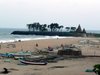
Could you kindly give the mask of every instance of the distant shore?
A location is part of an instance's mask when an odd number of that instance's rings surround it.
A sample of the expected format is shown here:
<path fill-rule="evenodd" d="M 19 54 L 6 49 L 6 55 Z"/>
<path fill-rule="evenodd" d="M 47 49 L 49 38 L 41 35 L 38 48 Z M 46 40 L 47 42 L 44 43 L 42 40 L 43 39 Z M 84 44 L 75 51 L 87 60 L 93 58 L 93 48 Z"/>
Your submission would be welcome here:
<path fill-rule="evenodd" d="M 79 36 L 83 36 L 85 34 L 81 33 L 71 32 L 44 32 L 32 31 L 14 31 L 10 34 L 19 35 L 37 35 L 50 36 L 57 36 L 55 35 L 60 36 L 75 36 L 75 37 Z"/>

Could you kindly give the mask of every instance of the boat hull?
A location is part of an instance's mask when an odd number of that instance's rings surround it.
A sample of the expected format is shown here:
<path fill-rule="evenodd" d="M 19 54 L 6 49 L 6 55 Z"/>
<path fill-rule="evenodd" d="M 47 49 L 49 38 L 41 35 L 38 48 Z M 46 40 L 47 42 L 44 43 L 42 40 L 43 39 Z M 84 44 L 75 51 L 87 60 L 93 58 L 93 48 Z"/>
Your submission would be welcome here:
<path fill-rule="evenodd" d="M 22 60 L 19 61 L 24 64 L 35 65 L 47 65 L 47 62 L 33 62 Z"/>

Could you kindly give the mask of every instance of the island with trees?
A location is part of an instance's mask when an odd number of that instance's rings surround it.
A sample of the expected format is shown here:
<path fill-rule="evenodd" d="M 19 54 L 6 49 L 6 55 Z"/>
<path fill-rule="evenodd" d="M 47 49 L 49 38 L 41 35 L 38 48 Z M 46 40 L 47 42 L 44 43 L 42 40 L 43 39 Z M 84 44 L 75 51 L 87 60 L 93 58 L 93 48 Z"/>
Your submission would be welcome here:
<path fill-rule="evenodd" d="M 87 36 L 87 34 L 85 28 L 82 29 L 79 23 L 78 27 L 65 27 L 62 25 L 57 24 L 59 23 L 52 23 L 49 25 L 45 24 L 41 24 L 38 22 L 34 22 L 36 23 L 27 24 L 28 31 L 14 31 L 10 34 L 19 35 L 40 35 L 53 36 L 57 35 L 58 36 Z"/>

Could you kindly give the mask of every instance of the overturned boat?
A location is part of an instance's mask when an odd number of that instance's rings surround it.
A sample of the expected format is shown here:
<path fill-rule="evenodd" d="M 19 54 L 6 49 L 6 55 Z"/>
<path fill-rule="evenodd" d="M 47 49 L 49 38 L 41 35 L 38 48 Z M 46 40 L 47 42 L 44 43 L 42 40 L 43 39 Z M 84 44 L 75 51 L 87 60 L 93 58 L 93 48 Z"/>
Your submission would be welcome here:
<path fill-rule="evenodd" d="M 47 65 L 47 62 L 45 61 L 36 62 L 32 61 L 20 60 L 21 63 L 25 64 L 29 65 L 27 64 L 32 65 Z"/>

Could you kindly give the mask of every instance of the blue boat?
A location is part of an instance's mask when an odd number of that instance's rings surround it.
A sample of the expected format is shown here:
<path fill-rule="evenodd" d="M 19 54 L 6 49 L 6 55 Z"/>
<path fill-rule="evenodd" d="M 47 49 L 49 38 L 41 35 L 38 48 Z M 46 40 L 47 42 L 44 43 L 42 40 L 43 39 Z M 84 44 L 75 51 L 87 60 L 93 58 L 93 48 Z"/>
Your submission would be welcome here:
<path fill-rule="evenodd" d="M 47 62 L 45 61 L 36 62 L 32 61 L 20 60 L 20 62 L 24 64 L 35 65 L 47 65 Z"/>

